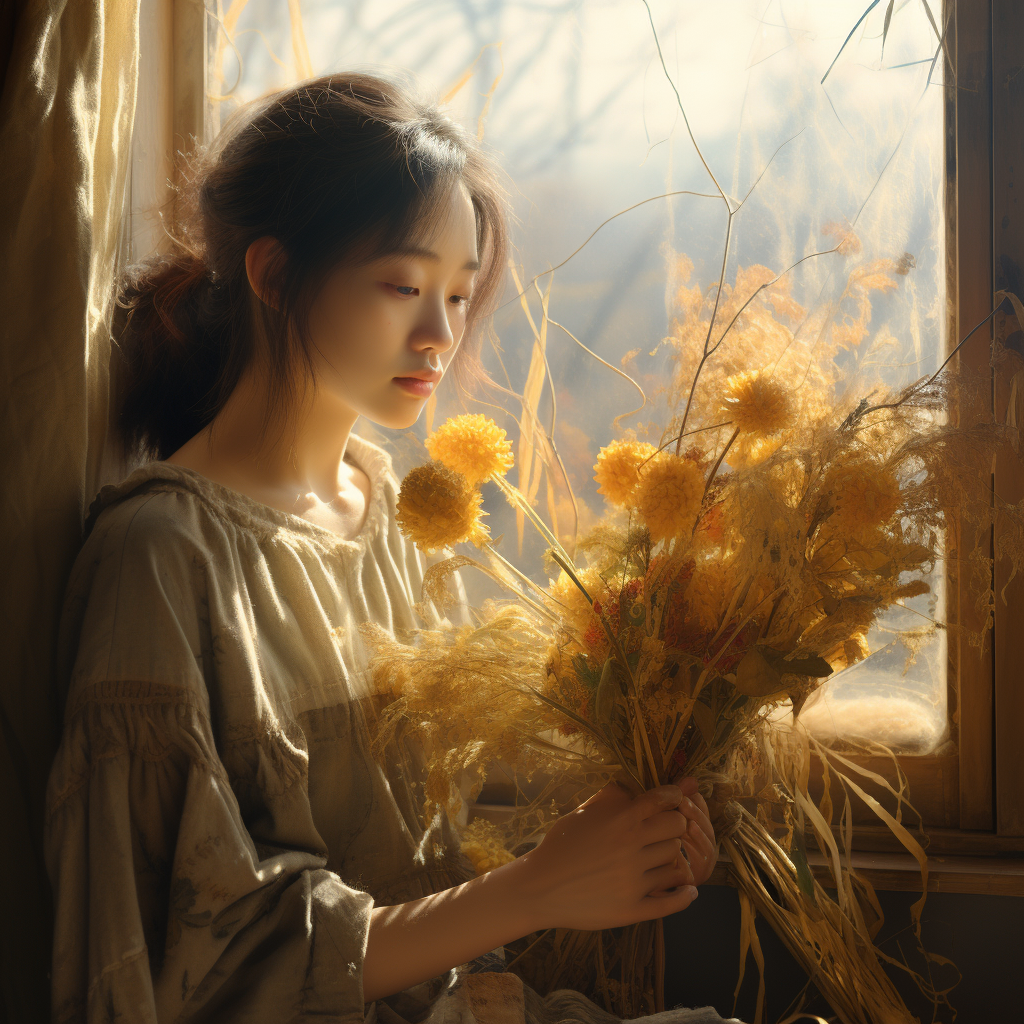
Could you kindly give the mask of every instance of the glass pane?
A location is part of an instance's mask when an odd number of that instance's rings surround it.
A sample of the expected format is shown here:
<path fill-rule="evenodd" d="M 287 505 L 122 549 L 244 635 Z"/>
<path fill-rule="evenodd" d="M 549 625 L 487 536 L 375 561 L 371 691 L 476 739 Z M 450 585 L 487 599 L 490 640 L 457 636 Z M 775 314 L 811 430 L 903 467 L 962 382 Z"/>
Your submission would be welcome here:
<path fill-rule="evenodd" d="M 859 23 L 866 0 L 707 3 L 655 0 L 649 6 L 616 2 L 484 2 L 303 0 L 300 25 L 279 0 L 217 5 L 221 26 L 211 50 L 211 87 L 222 110 L 308 75 L 349 68 L 410 68 L 425 92 L 451 97 L 452 114 L 479 131 L 508 174 L 516 216 L 515 259 L 521 281 L 550 289 L 550 316 L 614 367 L 626 367 L 648 394 L 648 406 L 620 423 L 656 441 L 665 420 L 674 348 L 662 341 L 679 335 L 686 290 L 718 284 L 728 216 L 716 180 L 735 209 L 724 281 L 730 285 L 755 265 L 786 274 L 790 297 L 805 310 L 799 330 L 846 331 L 852 347 L 839 350 L 839 363 L 888 383 L 906 382 L 937 369 L 945 353 L 942 60 L 933 62 L 938 40 L 924 3 L 897 3 L 886 33 L 883 3 Z M 892 632 L 924 627 L 943 614 L 943 577 L 933 573 L 931 594 L 909 600 L 870 630 L 870 657 L 834 677 L 804 719 L 822 737 L 853 731 L 920 753 L 935 749 L 946 736 L 946 652 L 941 630 L 912 653 Z M 553 327 L 546 352 L 557 389 L 555 439 L 577 499 L 581 530 L 603 512 L 592 471 L 597 449 L 613 437 L 612 419 L 640 405 L 636 389 Z M 509 379 L 521 391 L 532 348 L 532 333 L 512 285 L 494 322 Z M 514 520 L 492 493 L 490 528 L 514 558 L 516 539 Z M 553 504 L 561 533 L 573 534 L 573 509 L 564 486 L 554 480 Z M 539 547 L 527 533 L 521 564 L 543 579 Z M 860 251 L 820 255 L 852 228 Z M 757 360 L 757 348 L 735 346 L 728 358 Z M 553 410 L 546 392 L 538 412 L 550 424 Z M 534 318 L 539 315 L 539 291 L 527 289 Z M 488 365 L 503 380 L 493 352 Z"/>

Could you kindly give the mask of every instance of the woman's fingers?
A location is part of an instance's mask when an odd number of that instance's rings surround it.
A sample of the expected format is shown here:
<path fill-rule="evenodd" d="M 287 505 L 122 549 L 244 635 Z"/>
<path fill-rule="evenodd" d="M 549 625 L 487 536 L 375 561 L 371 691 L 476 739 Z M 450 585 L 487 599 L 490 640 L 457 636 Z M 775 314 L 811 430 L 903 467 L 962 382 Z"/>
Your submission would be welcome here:
<path fill-rule="evenodd" d="M 698 791 L 691 796 L 691 800 L 698 805 L 705 815 L 709 814 L 708 806 L 704 797 Z"/>
<path fill-rule="evenodd" d="M 681 777 L 676 779 L 672 784 L 677 786 L 686 797 L 691 797 L 698 792 L 698 783 L 696 779 L 692 777 Z"/>
<path fill-rule="evenodd" d="M 710 820 L 708 807 L 703 797 L 698 793 L 692 798 L 692 802 L 696 805 L 697 813 L 691 817 L 698 822 L 702 829 L 712 843 L 716 842 L 714 830 Z"/>
<path fill-rule="evenodd" d="M 678 838 L 685 834 L 689 819 L 678 808 L 669 808 L 647 818 L 641 823 L 640 831 L 646 843 L 654 843 L 665 839 Z"/>
<path fill-rule="evenodd" d="M 643 864 L 651 866 L 668 863 L 672 858 L 671 849 L 685 850 L 685 860 L 689 861 L 693 877 L 698 885 L 709 877 L 717 860 L 717 845 L 713 827 L 709 819 L 707 803 L 697 790 L 696 781 L 691 777 L 676 780 L 672 785 L 653 788 L 635 798 L 647 841 Z"/>
<path fill-rule="evenodd" d="M 677 787 L 670 785 L 664 785 L 646 791 L 635 798 L 635 805 L 640 819 L 645 820 L 658 815 L 666 811 L 679 807 L 680 801 L 684 799 Z"/>
<path fill-rule="evenodd" d="M 684 796 L 677 809 L 681 813 L 689 819 L 696 822 L 713 845 L 716 841 L 713 827 L 711 824 L 706 801 L 695 791 L 691 796 Z"/>
<path fill-rule="evenodd" d="M 691 820 L 689 824 L 685 835 L 682 837 L 684 842 L 694 846 L 705 856 L 710 856 L 715 849 L 716 844 L 712 842 L 704 831 L 696 821 Z"/>
<path fill-rule="evenodd" d="M 710 875 L 717 860 L 717 847 L 707 837 L 699 827 L 692 827 L 683 838 L 683 844 L 698 884 L 704 883 Z"/>
<path fill-rule="evenodd" d="M 698 890 L 694 886 L 687 885 L 676 889 L 646 896 L 640 901 L 640 912 L 645 915 L 639 920 L 651 920 L 668 916 L 686 909 L 697 898 Z"/>
<path fill-rule="evenodd" d="M 645 845 L 641 851 L 641 864 L 646 871 L 660 866 L 674 864 L 680 856 L 682 841 L 680 837 L 676 837 Z"/>
<path fill-rule="evenodd" d="M 646 884 L 650 884 L 649 897 L 661 900 L 674 898 L 681 890 L 680 885 L 701 885 L 711 874 L 717 860 L 717 844 L 706 801 L 698 792 L 696 780 L 691 777 L 674 780 L 673 784 L 680 791 L 682 798 L 676 806 L 661 804 L 653 789 L 644 795 L 652 802 L 645 807 L 644 826 L 651 840 L 644 849 L 645 863 L 653 866 L 644 875 Z M 668 863 L 677 849 L 680 853 L 674 864 Z M 673 883 L 665 880 L 675 878 Z"/>
<path fill-rule="evenodd" d="M 648 894 L 665 890 L 684 885 L 696 885 L 692 870 L 683 858 L 680 858 L 679 866 L 665 865 L 644 872 L 643 879 L 643 884 Z"/>

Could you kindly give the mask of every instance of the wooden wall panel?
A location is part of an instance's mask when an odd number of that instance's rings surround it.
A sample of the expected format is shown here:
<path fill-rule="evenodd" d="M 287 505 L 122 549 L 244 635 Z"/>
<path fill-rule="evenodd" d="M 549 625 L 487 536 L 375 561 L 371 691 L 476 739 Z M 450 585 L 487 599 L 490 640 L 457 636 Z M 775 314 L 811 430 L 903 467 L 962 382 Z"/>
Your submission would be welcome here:
<path fill-rule="evenodd" d="M 1024 301 L 1024 204 L 1017 195 L 1024 187 L 1024 5 L 1018 0 L 992 0 L 993 222 L 993 265 L 995 290 L 1009 289 Z M 1009 566 L 997 562 L 995 569 L 995 762 L 996 822 L 999 835 L 1024 836 L 1024 607 L 1024 576 L 1009 581 Z M 1013 352 L 995 374 L 995 416 L 1005 423 L 1012 392 L 1012 375 L 1024 366 L 1024 330 L 1009 310 L 997 314 L 994 324 L 996 339 Z M 1024 499 L 1024 465 L 1017 456 L 1007 453 L 997 460 L 995 477 L 998 499 L 1014 502 Z M 1024 373 L 1017 381 L 1018 395 L 1014 397 L 1015 412 L 1024 411 Z M 998 552 L 1001 530 L 997 523 L 995 544 Z"/>

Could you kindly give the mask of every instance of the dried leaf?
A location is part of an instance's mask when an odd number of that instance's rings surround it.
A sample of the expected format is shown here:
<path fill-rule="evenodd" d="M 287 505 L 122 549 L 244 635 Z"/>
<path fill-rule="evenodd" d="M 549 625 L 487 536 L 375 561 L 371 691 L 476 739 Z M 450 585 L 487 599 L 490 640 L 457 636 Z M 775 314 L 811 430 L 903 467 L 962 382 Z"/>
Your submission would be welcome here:
<path fill-rule="evenodd" d="M 781 676 L 770 664 L 758 648 L 752 648 L 744 656 L 737 667 L 734 684 L 737 691 L 750 697 L 763 698 L 783 689 Z"/>
<path fill-rule="evenodd" d="M 710 745 L 713 741 L 717 725 L 716 717 L 710 707 L 699 700 L 693 704 L 692 718 L 705 742 Z"/>

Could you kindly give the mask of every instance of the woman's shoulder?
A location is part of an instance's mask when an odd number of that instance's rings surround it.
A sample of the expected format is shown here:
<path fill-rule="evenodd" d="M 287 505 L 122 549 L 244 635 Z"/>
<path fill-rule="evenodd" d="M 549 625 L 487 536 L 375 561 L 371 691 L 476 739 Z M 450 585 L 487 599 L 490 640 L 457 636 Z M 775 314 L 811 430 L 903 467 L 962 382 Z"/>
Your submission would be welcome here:
<path fill-rule="evenodd" d="M 104 486 L 91 503 L 85 524 L 83 539 L 67 583 L 66 602 L 98 602 L 104 595 L 123 606 L 124 594 L 149 586 L 149 601 L 162 594 L 197 594 L 206 587 L 207 567 L 232 563 L 230 548 L 239 542 L 237 532 L 227 528 L 188 484 L 184 472 L 159 461 L 141 466 L 118 483 Z"/>
<path fill-rule="evenodd" d="M 86 534 L 66 584 L 60 628 L 60 677 L 75 707 L 88 696 L 120 700 L 125 696 L 117 687 L 136 687 L 145 699 L 156 699 L 154 687 L 164 686 L 168 693 L 203 692 L 195 656 L 203 650 L 203 621 L 208 585 L 208 565 L 216 559 L 199 506 L 170 479 L 159 465 L 148 464 L 132 472 L 120 482 L 103 487 L 90 506 Z"/>
<path fill-rule="evenodd" d="M 138 544 L 199 541 L 201 533 L 196 515 L 197 504 L 173 466 L 155 461 L 139 467 L 120 482 L 102 487 L 91 503 L 85 520 L 83 541 L 85 546 L 114 546 L 122 549 Z"/>
<path fill-rule="evenodd" d="M 174 543 L 202 547 L 230 543 L 240 533 L 252 533 L 259 539 L 273 531 L 246 507 L 249 503 L 231 500 L 233 493 L 192 469 L 165 461 L 153 460 L 138 467 L 118 483 L 102 487 L 91 503 L 84 527 L 86 543 L 96 534 L 106 542 L 155 543 L 165 547 Z M 241 531 L 231 530 L 231 526 L 241 527 Z"/>

